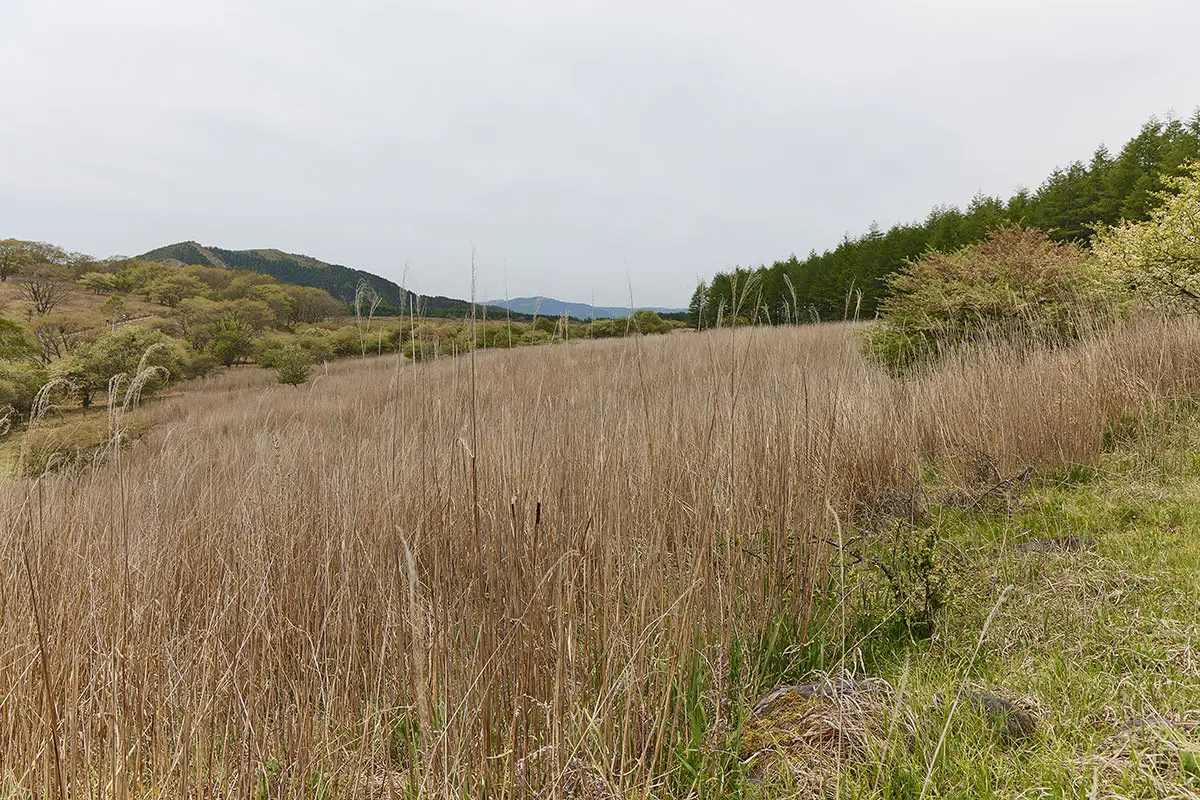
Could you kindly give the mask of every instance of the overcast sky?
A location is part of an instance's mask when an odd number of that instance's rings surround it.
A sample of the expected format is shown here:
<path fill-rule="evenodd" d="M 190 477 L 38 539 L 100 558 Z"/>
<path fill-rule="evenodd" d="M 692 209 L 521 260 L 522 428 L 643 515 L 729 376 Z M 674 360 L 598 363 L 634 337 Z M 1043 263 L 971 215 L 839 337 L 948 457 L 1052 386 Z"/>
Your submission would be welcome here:
<path fill-rule="evenodd" d="M 1193 0 L 852 0 L 813 2 L 438 0 L 105 0 L 0 0 L 0 236 L 48 241 L 95 255 L 134 254 L 183 239 L 230 248 L 274 247 L 382 274 L 428 294 L 469 295 L 471 245 L 477 247 L 480 297 L 537 294 L 602 304 L 636 304 L 685 306 L 698 276 L 834 246 L 844 234 L 925 217 L 934 204 L 965 204 L 978 192 L 1007 196 L 1020 185 L 1035 187 L 1055 166 L 1088 156 L 1101 142 L 1118 149 L 1152 115 L 1188 116 L 1200 102 L 1200 4 Z"/>

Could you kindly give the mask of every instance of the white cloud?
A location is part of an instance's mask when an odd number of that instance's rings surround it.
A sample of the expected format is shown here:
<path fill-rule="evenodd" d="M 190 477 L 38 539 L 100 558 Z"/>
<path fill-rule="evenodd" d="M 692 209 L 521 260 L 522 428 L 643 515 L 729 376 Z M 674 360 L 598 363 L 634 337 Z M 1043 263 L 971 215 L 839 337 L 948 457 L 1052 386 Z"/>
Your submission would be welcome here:
<path fill-rule="evenodd" d="M 230 247 L 275 246 L 399 277 L 406 261 L 423 291 L 462 295 L 468 291 L 470 244 L 480 249 L 481 283 L 513 292 L 624 302 L 627 269 L 640 302 L 683 305 L 696 275 L 833 246 L 844 232 L 923 217 L 934 203 L 965 203 L 977 190 L 1002 195 L 1041 180 L 1053 166 L 1086 156 L 1102 141 L 1116 148 L 1152 113 L 1192 111 L 1200 64 L 1195 48 L 1165 46 L 1172 33 L 1196 28 L 1200 7 L 1185 2 L 866 0 L 836 4 L 676 2 L 349 2 L 4 0 L 0 41 L 0 235 L 46 239 L 93 253 L 135 252 L 184 238 Z"/>

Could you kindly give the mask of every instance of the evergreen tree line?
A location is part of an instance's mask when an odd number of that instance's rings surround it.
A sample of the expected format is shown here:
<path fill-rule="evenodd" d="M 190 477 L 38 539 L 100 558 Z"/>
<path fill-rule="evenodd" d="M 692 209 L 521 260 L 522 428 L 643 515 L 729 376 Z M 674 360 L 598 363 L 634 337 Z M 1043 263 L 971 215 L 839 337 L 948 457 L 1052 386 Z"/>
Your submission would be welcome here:
<path fill-rule="evenodd" d="M 1167 178 L 1181 175 L 1190 161 L 1200 158 L 1200 109 L 1189 120 L 1150 121 L 1114 156 L 1102 145 L 1087 162 L 1079 161 L 1054 171 L 1033 193 L 1023 188 L 1006 201 L 994 196 L 977 195 L 964 210 L 954 206 L 935 207 L 924 221 L 894 226 L 885 232 L 876 225 L 858 239 L 847 236 L 835 249 L 752 268 L 737 267 L 697 286 L 689 306 L 689 321 L 696 326 L 749 322 L 782 323 L 840 319 L 852 316 L 873 317 L 888 292 L 888 279 L 907 263 L 932 250 L 948 252 L 982 241 L 990 231 L 1013 223 L 1042 230 L 1054 241 L 1087 244 L 1094 229 L 1127 220 L 1144 221 L 1156 204 L 1154 193 L 1163 190 Z"/>

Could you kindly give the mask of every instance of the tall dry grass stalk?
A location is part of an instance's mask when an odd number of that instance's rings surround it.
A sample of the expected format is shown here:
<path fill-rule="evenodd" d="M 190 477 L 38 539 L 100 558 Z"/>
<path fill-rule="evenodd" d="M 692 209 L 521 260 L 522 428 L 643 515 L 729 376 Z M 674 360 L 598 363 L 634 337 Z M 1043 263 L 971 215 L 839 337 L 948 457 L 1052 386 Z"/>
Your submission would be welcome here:
<path fill-rule="evenodd" d="M 260 371 L 236 370 L 144 410 L 159 427 L 114 464 L 0 487 L 0 793 L 57 796 L 56 752 L 68 796 L 79 797 L 356 796 L 667 795 L 689 732 L 689 710 L 708 683 L 751 696 L 778 678 L 779 665 L 755 656 L 781 633 L 797 648 L 810 636 L 834 521 L 852 525 L 857 509 L 911 483 L 922 463 L 965 464 L 983 452 L 1004 468 L 1085 460 L 1097 452 L 1112 421 L 1163 397 L 1200 390 L 1200 323 L 1148 323 L 1050 352 L 987 349 L 905 382 L 893 380 L 861 360 L 852 326 L 726 331 L 493 352 L 413 366 L 383 359 L 334 364 L 301 393 L 270 385 Z"/>

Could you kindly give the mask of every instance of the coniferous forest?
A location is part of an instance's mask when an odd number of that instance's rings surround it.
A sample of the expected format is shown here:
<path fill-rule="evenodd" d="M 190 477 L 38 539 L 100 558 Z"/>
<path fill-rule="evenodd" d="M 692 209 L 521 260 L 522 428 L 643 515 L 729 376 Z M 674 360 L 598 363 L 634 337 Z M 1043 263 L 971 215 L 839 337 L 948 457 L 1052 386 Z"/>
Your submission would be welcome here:
<path fill-rule="evenodd" d="M 1086 161 L 1077 161 L 1054 171 L 1035 191 L 1021 190 L 1008 199 L 978 194 L 964 209 L 956 206 L 936 206 L 923 221 L 896 225 L 885 231 L 876 225 L 857 238 L 846 237 L 833 249 L 799 258 L 794 254 L 769 266 L 736 267 L 697 286 L 688 306 L 691 324 L 706 328 L 722 321 L 776 323 L 840 319 L 851 316 L 873 317 L 888 291 L 887 280 L 910 260 L 930 250 L 951 251 L 981 241 L 989 231 L 1010 223 L 1043 230 L 1052 240 L 1086 245 L 1094 229 L 1126 220 L 1144 220 L 1155 203 L 1155 193 L 1164 189 L 1164 178 L 1179 175 L 1190 160 L 1200 158 L 1200 109 L 1188 119 L 1151 120 L 1114 155 L 1103 145 Z"/>

